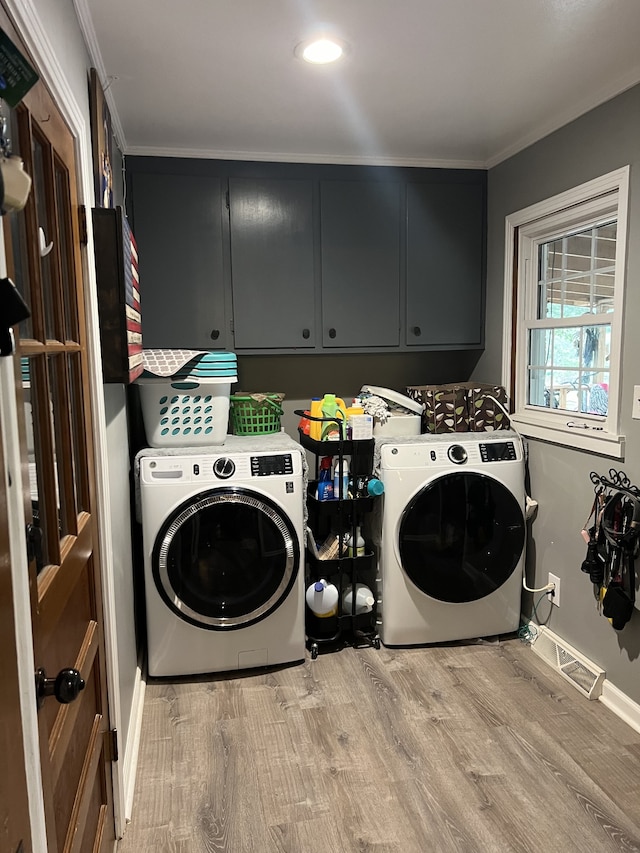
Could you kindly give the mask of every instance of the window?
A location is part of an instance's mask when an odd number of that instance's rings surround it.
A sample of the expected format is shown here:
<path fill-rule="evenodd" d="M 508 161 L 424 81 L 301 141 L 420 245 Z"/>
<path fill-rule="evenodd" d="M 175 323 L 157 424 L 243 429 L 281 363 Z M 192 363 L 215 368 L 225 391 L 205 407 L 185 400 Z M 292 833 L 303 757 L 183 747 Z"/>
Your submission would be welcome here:
<path fill-rule="evenodd" d="M 619 435 L 619 414 L 620 360 L 626 248 L 626 226 L 629 171 L 627 167 L 507 217 L 505 279 L 504 385 L 511 388 L 514 405 L 513 423 L 523 434 L 618 457 L 623 456 L 624 438 Z"/>

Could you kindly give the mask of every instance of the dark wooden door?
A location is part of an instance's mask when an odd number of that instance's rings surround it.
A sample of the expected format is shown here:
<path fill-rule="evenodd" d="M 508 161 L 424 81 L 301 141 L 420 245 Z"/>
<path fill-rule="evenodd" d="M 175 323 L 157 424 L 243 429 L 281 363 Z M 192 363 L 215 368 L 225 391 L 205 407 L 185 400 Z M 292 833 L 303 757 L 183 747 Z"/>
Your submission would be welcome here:
<path fill-rule="evenodd" d="M 13 602 L 13 592 L 7 514 L 7 499 L 5 477 L 0 477 L 0 683 L 3 687 L 0 691 L 0 753 L 3 758 L 3 769 L 0 775 L 0 851 L 17 851 L 21 842 L 25 852 L 31 850 L 30 828 L 23 745 L 17 662 L 16 639 Z M 0 471 L 4 471 L 3 443 L 0 438 Z M 0 413 L 0 433 L 2 430 L 2 417 Z"/>
<path fill-rule="evenodd" d="M 26 521 L 37 529 L 40 547 L 29 565 L 35 664 L 53 678 L 66 666 L 79 670 L 85 685 L 75 702 L 61 704 L 54 696 L 44 699 L 38 714 L 48 853 L 112 850 L 114 831 L 101 581 L 95 509 L 93 429 L 81 249 L 81 211 L 77 202 L 75 141 L 42 81 L 32 89 L 11 115 L 11 139 L 34 183 L 25 210 L 4 218 L 8 271 L 31 310 L 31 317 L 17 328 L 17 354 L 23 371 L 17 388 L 21 427 Z"/>

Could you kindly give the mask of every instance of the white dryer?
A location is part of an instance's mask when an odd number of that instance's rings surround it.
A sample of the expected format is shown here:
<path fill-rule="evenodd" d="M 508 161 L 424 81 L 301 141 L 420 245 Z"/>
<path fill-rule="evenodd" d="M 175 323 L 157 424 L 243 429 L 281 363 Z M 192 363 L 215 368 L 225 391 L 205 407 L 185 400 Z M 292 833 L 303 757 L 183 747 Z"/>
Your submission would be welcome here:
<path fill-rule="evenodd" d="M 226 451 L 221 448 L 219 454 L 143 455 L 140 461 L 139 479 L 142 516 L 149 675 L 170 676 L 251 668 L 302 660 L 305 655 L 303 537 L 304 488 L 301 451 Z"/>
<path fill-rule="evenodd" d="M 516 630 L 519 624 L 526 526 L 523 445 L 517 433 L 504 431 L 423 436 L 406 443 L 389 441 L 380 447 L 380 478 L 385 485 L 379 557 L 381 612 L 380 637 L 387 646 L 409 646 L 491 636 Z"/>

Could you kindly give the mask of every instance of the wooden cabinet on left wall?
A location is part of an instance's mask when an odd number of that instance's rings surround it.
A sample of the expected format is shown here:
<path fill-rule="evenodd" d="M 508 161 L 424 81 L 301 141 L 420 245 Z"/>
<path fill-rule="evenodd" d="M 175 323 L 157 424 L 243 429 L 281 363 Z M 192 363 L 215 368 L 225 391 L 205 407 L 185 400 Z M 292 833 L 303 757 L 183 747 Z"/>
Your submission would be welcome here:
<path fill-rule="evenodd" d="M 129 175 L 132 200 L 132 216 L 139 250 L 141 278 L 145 281 L 145 311 L 143 319 L 144 348 L 231 349 L 233 342 L 225 308 L 224 269 L 223 211 L 224 199 L 221 178 L 212 175 L 137 171 Z"/>

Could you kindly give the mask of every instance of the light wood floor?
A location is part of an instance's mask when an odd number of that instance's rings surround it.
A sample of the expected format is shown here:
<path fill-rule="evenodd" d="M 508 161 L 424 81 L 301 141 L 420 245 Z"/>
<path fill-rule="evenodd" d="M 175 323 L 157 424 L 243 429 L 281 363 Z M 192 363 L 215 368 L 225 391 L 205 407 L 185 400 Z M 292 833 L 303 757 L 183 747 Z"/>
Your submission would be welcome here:
<path fill-rule="evenodd" d="M 541 853 L 604 853 L 608 851 L 640 851 L 640 736 L 598 702 L 587 700 L 516 637 L 499 642 L 399 650 L 347 648 L 295 666 L 240 674 L 232 678 L 211 677 L 148 683 L 132 820 L 117 853 L 356 853 L 420 853 L 534 851 Z"/>

